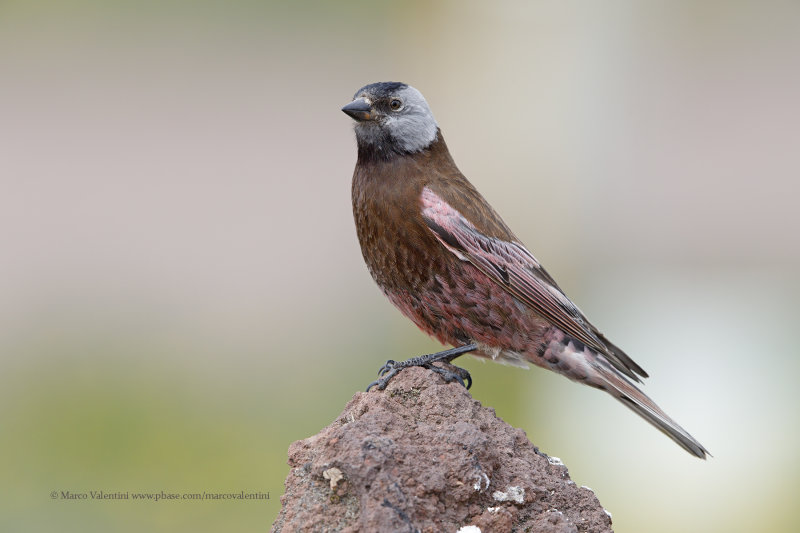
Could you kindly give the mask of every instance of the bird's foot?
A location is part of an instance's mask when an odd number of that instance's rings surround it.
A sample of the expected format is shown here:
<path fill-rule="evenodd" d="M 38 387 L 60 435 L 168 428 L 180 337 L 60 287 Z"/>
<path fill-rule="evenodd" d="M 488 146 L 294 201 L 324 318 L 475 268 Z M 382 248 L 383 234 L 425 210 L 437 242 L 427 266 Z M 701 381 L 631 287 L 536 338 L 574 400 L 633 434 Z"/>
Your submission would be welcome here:
<path fill-rule="evenodd" d="M 449 383 L 455 381 L 469 390 L 472 385 L 472 379 L 470 374 L 466 369 L 453 365 L 450 363 L 446 363 L 448 368 L 437 366 L 432 364 L 424 366 L 427 368 L 442 376 L 448 384 Z"/>
<path fill-rule="evenodd" d="M 373 387 L 383 391 L 392 378 L 403 369 L 414 366 L 418 366 L 432 370 L 443 377 L 447 383 L 456 381 L 469 390 L 472 384 L 472 378 L 468 371 L 464 369 L 451 364 L 452 360 L 463 354 L 477 349 L 477 344 L 470 344 L 431 354 L 416 357 L 400 362 L 389 360 L 378 370 L 379 379 L 369 384 L 366 390 L 370 391 Z M 438 362 L 445 363 L 449 368 L 433 365 Z"/>

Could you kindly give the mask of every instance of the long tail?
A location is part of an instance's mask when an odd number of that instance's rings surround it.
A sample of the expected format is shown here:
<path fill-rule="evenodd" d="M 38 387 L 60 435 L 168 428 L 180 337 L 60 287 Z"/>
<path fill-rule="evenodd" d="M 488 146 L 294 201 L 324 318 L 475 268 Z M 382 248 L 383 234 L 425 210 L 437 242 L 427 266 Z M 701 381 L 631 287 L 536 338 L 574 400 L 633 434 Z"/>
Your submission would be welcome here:
<path fill-rule="evenodd" d="M 673 440 L 679 445 L 694 456 L 704 459 L 710 454 L 697 440 L 673 420 L 646 395 L 606 362 L 601 359 L 594 361 L 593 369 L 597 371 L 597 375 L 590 377 L 588 384 L 605 390 Z"/>

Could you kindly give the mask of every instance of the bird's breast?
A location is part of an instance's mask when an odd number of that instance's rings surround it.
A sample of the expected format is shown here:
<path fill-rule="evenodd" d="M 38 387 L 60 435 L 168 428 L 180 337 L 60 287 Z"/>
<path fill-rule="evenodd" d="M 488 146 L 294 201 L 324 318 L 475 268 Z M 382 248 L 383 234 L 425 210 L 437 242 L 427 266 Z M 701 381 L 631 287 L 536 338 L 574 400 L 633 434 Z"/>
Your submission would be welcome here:
<path fill-rule="evenodd" d="M 401 171 L 391 176 L 382 171 L 357 167 L 353 183 L 353 208 L 358 237 L 365 262 L 374 280 L 392 303 L 421 329 L 442 342 L 455 345 L 475 341 L 487 346 L 523 352 L 536 347 L 543 328 L 515 298 L 469 262 L 459 258 L 440 243 L 422 219 L 421 196 L 425 183 Z"/>
<path fill-rule="evenodd" d="M 385 291 L 418 290 L 429 281 L 436 266 L 446 259 L 438 242 L 426 227 L 422 218 L 419 200 L 423 185 L 416 183 L 401 172 L 399 176 L 389 175 L 382 169 L 373 170 L 357 168 L 353 183 L 353 210 L 357 233 L 363 256 L 369 270 L 376 283 Z"/>

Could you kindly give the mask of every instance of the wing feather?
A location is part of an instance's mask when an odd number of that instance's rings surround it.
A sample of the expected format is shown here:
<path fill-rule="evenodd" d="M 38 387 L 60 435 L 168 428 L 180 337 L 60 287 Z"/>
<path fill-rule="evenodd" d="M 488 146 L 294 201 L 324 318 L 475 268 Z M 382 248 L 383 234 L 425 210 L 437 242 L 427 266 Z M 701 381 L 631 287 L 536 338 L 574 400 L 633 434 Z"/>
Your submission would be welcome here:
<path fill-rule="evenodd" d="M 646 377 L 646 373 L 621 350 L 612 344 L 591 324 L 577 307 L 563 292 L 530 252 L 520 243 L 488 236 L 482 233 L 460 213 L 429 188 L 424 187 L 421 198 L 423 219 L 441 243 L 460 259 L 468 261 L 539 315 L 568 335 L 604 355 L 612 365 L 628 376 L 638 381 L 637 374 Z"/>

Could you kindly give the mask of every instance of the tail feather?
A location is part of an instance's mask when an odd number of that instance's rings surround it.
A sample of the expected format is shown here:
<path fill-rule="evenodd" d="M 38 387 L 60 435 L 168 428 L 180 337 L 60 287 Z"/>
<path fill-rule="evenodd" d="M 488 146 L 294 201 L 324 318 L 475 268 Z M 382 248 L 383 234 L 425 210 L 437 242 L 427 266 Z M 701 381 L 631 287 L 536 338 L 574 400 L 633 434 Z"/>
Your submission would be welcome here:
<path fill-rule="evenodd" d="M 702 459 L 711 454 L 693 437 L 662 410 L 646 395 L 623 376 L 614 369 L 598 361 L 595 367 L 604 385 L 603 388 L 629 408 L 669 437 L 691 454 Z"/>

